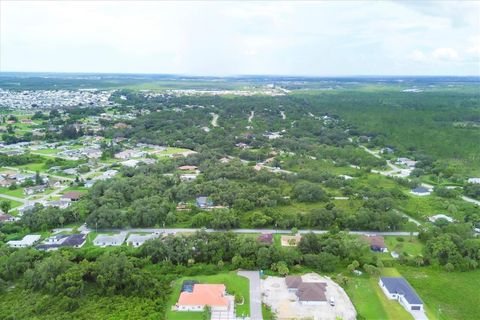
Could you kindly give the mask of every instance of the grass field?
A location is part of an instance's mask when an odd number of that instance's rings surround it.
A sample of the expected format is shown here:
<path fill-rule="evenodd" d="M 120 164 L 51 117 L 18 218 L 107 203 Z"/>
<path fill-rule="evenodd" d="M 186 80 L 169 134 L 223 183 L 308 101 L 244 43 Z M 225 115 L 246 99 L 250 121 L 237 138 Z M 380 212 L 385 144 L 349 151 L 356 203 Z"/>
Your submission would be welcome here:
<path fill-rule="evenodd" d="M 44 169 L 45 164 L 44 162 L 41 162 L 37 163 L 32 163 L 24 165 L 18 166 L 17 167 L 17 168 L 26 170 L 43 172 L 44 170 L 45 172 L 45 167 Z"/>
<path fill-rule="evenodd" d="M 19 198 L 24 198 L 24 188 L 20 187 L 13 190 L 11 190 L 7 188 L 0 188 L 0 194 L 3 194 Z"/>
<path fill-rule="evenodd" d="M 421 255 L 423 248 L 423 244 L 419 241 L 417 237 L 401 236 L 402 237 L 396 236 L 384 236 L 385 242 L 390 252 L 395 251 L 400 254 L 405 252 L 409 255 L 415 256 L 417 255 Z M 399 238 L 403 239 L 403 241 L 398 241 Z"/>
<path fill-rule="evenodd" d="M 182 284 L 184 280 L 195 280 L 201 283 L 220 284 L 225 284 L 227 288 L 228 293 L 236 292 L 244 297 L 244 303 L 241 305 L 236 305 L 236 316 L 247 316 L 250 314 L 249 305 L 249 279 L 237 275 L 236 272 L 231 272 L 227 273 L 223 273 L 215 275 L 205 276 L 193 276 L 180 278 L 173 283 L 173 293 L 169 300 L 167 309 L 166 320 L 203 320 L 203 312 L 182 312 L 172 311 L 171 308 L 177 301 L 180 294 Z"/>
<path fill-rule="evenodd" d="M 415 289 L 426 305 L 427 316 L 431 319 L 435 319 L 444 320 L 449 319 L 454 320 L 458 319 L 467 320 L 474 320 L 479 318 L 480 312 L 480 295 L 479 291 L 480 285 L 480 270 L 465 272 L 454 272 L 448 273 L 442 270 L 431 267 L 416 268 L 405 266 L 398 266 L 398 269 L 401 273 Z"/>

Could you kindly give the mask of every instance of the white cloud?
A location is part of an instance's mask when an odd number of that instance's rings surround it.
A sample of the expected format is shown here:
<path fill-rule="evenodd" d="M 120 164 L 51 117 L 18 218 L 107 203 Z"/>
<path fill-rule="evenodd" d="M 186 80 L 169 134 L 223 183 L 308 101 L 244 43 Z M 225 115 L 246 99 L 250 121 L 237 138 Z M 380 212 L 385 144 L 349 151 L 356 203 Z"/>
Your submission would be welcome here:
<path fill-rule="evenodd" d="M 408 56 L 410 60 L 417 62 L 421 62 L 426 60 L 427 58 L 427 56 L 420 50 L 416 49 Z"/>
<path fill-rule="evenodd" d="M 459 55 L 457 51 L 455 49 L 451 48 L 444 47 L 442 48 L 438 48 L 433 51 L 432 56 L 434 59 L 443 60 L 457 60 L 459 59 Z"/>
<path fill-rule="evenodd" d="M 479 41 L 475 42 L 480 26 L 480 19 L 471 18 L 477 5 L 466 5 L 457 2 L 425 3 L 408 5 L 398 2 L 327 1 L 319 2 L 284 1 L 280 2 L 228 2 L 90 1 L 0 1 L 0 71 L 51 71 L 181 73 L 214 75 L 245 74 L 347 75 L 356 74 L 478 74 L 478 66 L 472 62 L 478 61 Z"/>

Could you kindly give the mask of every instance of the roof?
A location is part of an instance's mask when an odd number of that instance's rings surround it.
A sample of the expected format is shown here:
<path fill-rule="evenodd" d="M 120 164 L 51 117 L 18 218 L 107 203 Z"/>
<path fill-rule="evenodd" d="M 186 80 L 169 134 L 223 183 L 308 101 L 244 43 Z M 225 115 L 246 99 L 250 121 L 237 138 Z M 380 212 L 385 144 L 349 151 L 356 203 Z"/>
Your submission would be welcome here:
<path fill-rule="evenodd" d="M 79 199 L 83 194 L 81 192 L 75 191 L 71 191 L 66 193 L 62 196 L 62 198 L 73 199 Z"/>
<path fill-rule="evenodd" d="M 94 243 L 115 243 L 119 242 L 123 243 L 125 241 L 126 235 L 125 233 L 121 233 L 113 235 L 104 234 L 100 234 L 94 239 Z"/>
<path fill-rule="evenodd" d="M 70 235 L 62 244 L 62 246 L 77 246 L 82 244 L 86 239 L 86 235 L 84 234 L 72 234 L 74 235 Z"/>
<path fill-rule="evenodd" d="M 326 292 L 326 289 L 327 283 L 313 282 L 311 283 L 301 283 L 298 288 L 298 290 L 296 293 L 299 299 L 299 301 L 325 301 L 327 300 L 325 292 Z"/>
<path fill-rule="evenodd" d="M 424 304 L 420 298 L 415 291 L 406 280 L 402 277 L 381 277 L 381 281 L 388 291 L 389 293 L 394 294 L 400 294 L 404 296 L 408 303 L 413 304 Z"/>
<path fill-rule="evenodd" d="M 295 288 L 295 289 L 299 287 L 302 282 L 302 278 L 299 276 L 287 276 L 285 279 L 286 284 L 288 288 Z"/>
<path fill-rule="evenodd" d="M 143 243 L 146 241 L 160 237 L 159 236 L 159 234 L 157 234 L 151 233 L 153 234 L 148 234 L 144 235 L 140 234 L 130 234 L 127 240 L 128 243 Z"/>
<path fill-rule="evenodd" d="M 266 243 L 271 244 L 273 241 L 273 234 L 271 233 L 264 233 L 258 236 L 258 240 L 263 243 Z"/>
<path fill-rule="evenodd" d="M 188 292 L 184 291 L 180 295 L 177 305 L 191 306 L 195 306 L 199 305 L 203 306 L 208 305 L 208 306 L 221 307 L 228 306 L 229 302 L 228 298 L 225 297 L 226 286 L 223 284 L 194 284 L 192 292 Z"/>
<path fill-rule="evenodd" d="M 385 239 L 381 236 L 375 236 L 371 235 L 373 236 L 363 236 L 363 240 L 364 238 L 371 246 L 381 248 L 386 248 L 384 240 Z"/>
<path fill-rule="evenodd" d="M 429 193 L 430 191 L 430 190 L 424 187 L 420 186 L 415 188 L 414 189 L 413 187 L 412 192 L 417 193 Z"/>

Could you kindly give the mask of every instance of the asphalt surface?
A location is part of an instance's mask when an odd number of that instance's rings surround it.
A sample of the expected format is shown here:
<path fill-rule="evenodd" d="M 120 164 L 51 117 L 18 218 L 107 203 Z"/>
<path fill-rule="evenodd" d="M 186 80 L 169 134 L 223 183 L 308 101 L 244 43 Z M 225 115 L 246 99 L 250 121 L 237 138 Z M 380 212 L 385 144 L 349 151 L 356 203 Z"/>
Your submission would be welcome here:
<path fill-rule="evenodd" d="M 242 276 L 249 279 L 250 283 L 249 289 L 250 293 L 250 320 L 263 320 L 262 313 L 261 299 L 260 278 L 259 271 L 238 271 L 238 275 Z"/>

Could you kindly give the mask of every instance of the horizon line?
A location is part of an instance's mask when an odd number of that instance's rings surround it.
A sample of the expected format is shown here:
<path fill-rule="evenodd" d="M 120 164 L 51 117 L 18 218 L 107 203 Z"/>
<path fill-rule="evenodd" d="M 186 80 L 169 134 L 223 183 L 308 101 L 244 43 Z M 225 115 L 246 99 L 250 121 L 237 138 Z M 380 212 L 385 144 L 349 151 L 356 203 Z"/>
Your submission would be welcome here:
<path fill-rule="evenodd" d="M 19 74 L 71 74 L 88 75 L 92 74 L 105 75 L 134 75 L 169 76 L 215 78 L 230 78 L 253 77 L 281 77 L 304 78 L 339 78 L 360 77 L 358 78 L 388 77 L 392 78 L 399 77 L 456 77 L 461 78 L 465 77 L 476 78 L 480 78 L 480 74 L 476 75 L 463 75 L 441 74 L 434 75 L 432 74 L 387 74 L 383 75 L 375 74 L 344 74 L 316 75 L 286 74 L 240 74 L 218 75 L 179 73 L 158 73 L 136 72 L 107 72 L 99 71 L 101 72 L 93 71 L 0 71 L 0 75 L 9 73 L 12 74 L 18 73 Z"/>

